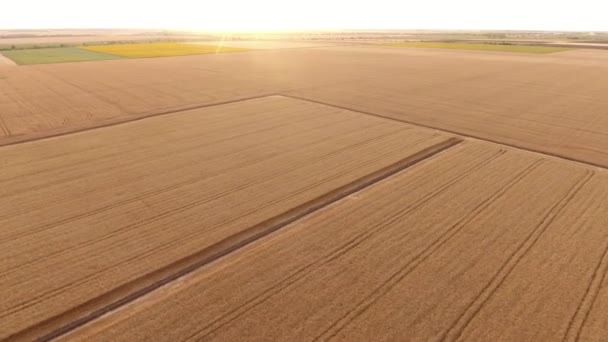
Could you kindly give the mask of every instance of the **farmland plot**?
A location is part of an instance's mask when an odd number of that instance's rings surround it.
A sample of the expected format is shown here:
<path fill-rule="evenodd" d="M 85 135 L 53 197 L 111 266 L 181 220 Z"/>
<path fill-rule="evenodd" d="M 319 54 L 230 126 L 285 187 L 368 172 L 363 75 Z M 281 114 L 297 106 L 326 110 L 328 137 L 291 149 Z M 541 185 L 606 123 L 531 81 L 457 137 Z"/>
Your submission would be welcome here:
<path fill-rule="evenodd" d="M 0 145 L 124 121 L 168 111 L 261 95 L 285 94 L 382 115 L 404 121 L 603 166 L 608 166 L 608 103 L 605 97 L 608 86 L 608 51 L 569 51 L 557 54 L 495 54 L 435 49 L 399 49 L 366 46 L 267 50 L 248 53 L 215 54 L 156 59 L 107 61 L 4 68 L 5 79 L 0 79 Z"/>
<path fill-rule="evenodd" d="M 473 52 L 415 52 L 408 53 L 385 48 L 339 48 L 344 51 L 351 51 L 353 63 L 360 59 L 359 75 L 368 75 L 352 82 L 343 82 L 293 91 L 288 94 L 329 104 L 386 116 L 407 122 L 550 154 L 607 167 L 608 159 L 608 102 L 603 94 L 608 90 L 608 61 L 600 62 L 604 51 L 596 52 L 594 61 L 584 60 L 576 64 L 569 57 L 521 56 L 508 57 L 483 55 Z M 385 62 L 371 64 L 371 56 Z"/>
<path fill-rule="evenodd" d="M 179 43 L 135 43 L 133 44 L 112 44 L 84 46 L 79 48 L 83 50 L 129 58 L 144 58 L 157 57 L 178 56 L 216 53 L 239 52 L 247 51 L 250 49 L 223 45 L 218 45 Z"/>
<path fill-rule="evenodd" d="M 260 41 L 238 40 L 227 40 L 223 41 L 212 41 L 190 42 L 190 44 L 195 44 L 210 45 L 241 48 L 260 50 L 273 49 L 286 49 L 309 48 L 336 46 L 340 45 L 339 43 L 331 42 L 296 41 L 261 40 Z"/>
<path fill-rule="evenodd" d="M 171 58 L 157 59 L 106 61 L 99 63 L 73 63 L 36 66 L 22 66 L 18 68 L 4 68 L 0 82 L 0 129 L 0 145 L 35 139 L 134 119 L 169 111 L 175 111 L 198 106 L 276 93 L 277 87 L 268 82 L 247 73 L 233 74 L 231 70 L 233 62 L 215 61 L 227 67 L 202 68 L 196 63 L 175 63 Z"/>
<path fill-rule="evenodd" d="M 376 47 L 323 47 L 256 51 L 244 54 L 225 54 L 0 68 L 0 146 L 0 166 L 0 290 L 0 338 L 26 339 L 59 335 L 87 320 L 99 318 L 69 337 L 126 340 L 193 337 L 235 340 L 245 331 L 255 338 L 270 340 L 328 339 L 359 340 L 400 338 L 426 339 L 596 340 L 606 335 L 607 284 L 606 219 L 608 189 L 606 171 L 468 138 L 465 142 L 422 126 L 608 167 L 607 60 L 602 52 L 569 51 L 550 56 Z M 282 227 L 281 231 L 243 248 L 246 242 Z M 140 299 L 106 316 L 102 315 L 141 295 Z M 179 277 L 211 261 L 215 261 L 180 279 Z"/>
<path fill-rule="evenodd" d="M 161 337 L 166 340 L 237 340 L 245 334 L 252 340 L 341 340 L 345 341 L 458 339 L 469 340 L 558 340 L 583 326 L 579 318 L 585 316 L 605 270 L 606 232 L 604 214 L 608 208 L 608 178 L 605 172 L 481 143 L 467 142 L 382 181 L 286 227 L 280 231 L 154 292 L 66 336 L 66 340 L 144 341 Z M 581 329 L 590 341 L 608 334 L 605 317 L 594 313 L 590 330 Z"/>
<path fill-rule="evenodd" d="M 232 245 L 238 245 L 241 235 L 272 228 L 342 193 L 384 170 L 411 163 L 456 144 L 458 140 L 406 125 L 321 105 L 276 96 L 177 113 L 56 138 L 0 148 L 0 162 L 3 166 L 0 178 L 0 259 L 0 287 L 5 291 L 0 306 L 0 339 L 9 337 L 29 339 L 45 335 L 169 277 Z"/>
<path fill-rule="evenodd" d="M 386 46 L 408 48 L 436 48 L 443 49 L 466 50 L 486 51 L 495 52 L 527 53 L 542 54 L 561 52 L 571 50 L 571 49 L 562 47 L 540 46 L 533 46 L 510 44 L 501 44 L 463 43 L 441 42 L 397 42 L 393 43 L 385 43 L 381 45 Z"/>
<path fill-rule="evenodd" d="M 67 47 L 4 50 L 5 57 L 0 56 L 0 63 L 4 63 L 24 65 L 45 64 L 73 62 L 82 62 L 106 60 L 125 58 L 138 58 L 161 57 L 216 53 L 237 52 L 248 51 L 248 49 L 219 45 L 208 45 L 181 43 L 135 43 L 131 44 L 110 44 Z"/>
<path fill-rule="evenodd" d="M 56 63 L 76 62 L 102 60 L 108 60 L 121 58 L 113 55 L 90 51 L 83 50 L 76 47 L 67 47 L 63 48 L 48 48 L 26 49 L 8 50 L 3 52 L 4 55 L 20 65 Z"/>

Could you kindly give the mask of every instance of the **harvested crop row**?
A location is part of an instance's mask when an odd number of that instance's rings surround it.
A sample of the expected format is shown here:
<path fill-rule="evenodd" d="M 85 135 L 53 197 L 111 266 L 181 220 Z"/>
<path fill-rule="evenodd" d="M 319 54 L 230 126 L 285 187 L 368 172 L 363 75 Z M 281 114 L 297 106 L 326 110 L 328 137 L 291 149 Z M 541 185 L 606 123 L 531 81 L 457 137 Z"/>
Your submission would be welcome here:
<path fill-rule="evenodd" d="M 0 232 L 0 288 L 6 291 L 0 304 L 0 338 L 12 337 L 33 338 L 45 334 L 159 281 L 199 261 L 189 259 L 201 251 L 217 249 L 215 245 L 249 228 L 269 222 L 324 195 L 434 146 L 449 147 L 450 140 L 435 133 L 360 114 L 282 97 L 260 99 L 189 111 L 42 141 L 0 148 L 0 159 L 3 169 L 0 179 L 0 224 L 3 228 Z"/>
<path fill-rule="evenodd" d="M 67 340 L 110 340 L 115 341 L 162 340 L 239 340 L 245 333 L 250 340 L 341 340 L 346 341 L 455 339 L 460 337 L 466 340 L 561 340 L 584 297 L 604 252 L 608 236 L 602 216 L 608 205 L 608 177 L 585 168 L 511 150 L 504 150 L 481 143 L 466 143 L 383 181 L 287 227 L 278 234 L 260 241 L 155 292 L 66 336 Z M 595 324 L 591 341 L 607 335 L 605 319 L 596 315 L 605 325 Z"/>

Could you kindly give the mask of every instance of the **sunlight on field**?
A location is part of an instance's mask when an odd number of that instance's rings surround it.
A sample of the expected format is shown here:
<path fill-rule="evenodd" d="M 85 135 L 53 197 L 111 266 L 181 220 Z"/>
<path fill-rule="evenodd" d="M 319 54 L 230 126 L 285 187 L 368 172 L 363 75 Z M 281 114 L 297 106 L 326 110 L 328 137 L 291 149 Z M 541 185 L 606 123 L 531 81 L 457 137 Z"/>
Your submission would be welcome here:
<path fill-rule="evenodd" d="M 395 43 L 387 43 L 381 45 L 396 47 L 427 48 L 453 49 L 464 50 L 492 51 L 505 52 L 531 53 L 542 54 L 559 52 L 571 50 L 570 48 L 539 46 L 512 45 L 502 44 L 483 44 L 461 43 L 435 42 L 399 42 Z"/>
<path fill-rule="evenodd" d="M 100 52 L 122 57 L 135 58 L 160 57 L 188 55 L 216 53 L 235 52 L 249 51 L 250 49 L 212 45 L 205 45 L 182 43 L 151 43 L 147 44 L 124 44 L 106 45 L 84 46 L 79 48 L 90 51 Z"/>

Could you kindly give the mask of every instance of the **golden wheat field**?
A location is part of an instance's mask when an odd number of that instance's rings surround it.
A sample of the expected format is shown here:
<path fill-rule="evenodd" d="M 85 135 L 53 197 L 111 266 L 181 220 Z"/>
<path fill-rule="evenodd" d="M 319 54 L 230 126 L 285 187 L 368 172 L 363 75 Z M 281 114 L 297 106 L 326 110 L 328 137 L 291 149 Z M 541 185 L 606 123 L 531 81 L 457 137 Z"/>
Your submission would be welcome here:
<path fill-rule="evenodd" d="M 608 334 L 608 104 L 608 51 L 575 49 L 550 53 L 521 53 L 434 48 L 422 49 L 328 42 L 234 41 L 223 46 L 188 43 L 106 44 L 81 49 L 123 57 L 118 59 L 29 65 L 0 65 L 0 340 L 15 341 L 238 341 L 399 341 L 403 340 L 482 341 L 602 341 Z"/>
<path fill-rule="evenodd" d="M 163 57 L 202 54 L 214 53 L 237 52 L 247 51 L 249 49 L 219 45 L 194 44 L 184 43 L 134 43 L 132 44 L 114 44 L 81 46 L 80 49 L 84 50 L 109 54 L 121 57 L 136 58 Z"/>

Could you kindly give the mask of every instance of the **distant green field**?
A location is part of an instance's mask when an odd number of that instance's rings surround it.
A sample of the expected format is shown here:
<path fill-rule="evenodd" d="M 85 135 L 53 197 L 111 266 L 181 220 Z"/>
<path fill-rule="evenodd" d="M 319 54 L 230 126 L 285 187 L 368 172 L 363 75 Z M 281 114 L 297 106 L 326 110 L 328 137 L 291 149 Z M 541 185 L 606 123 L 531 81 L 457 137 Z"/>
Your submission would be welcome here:
<path fill-rule="evenodd" d="M 386 43 L 381 45 L 396 47 L 427 48 L 454 49 L 463 50 L 491 51 L 506 52 L 529 53 L 542 54 L 559 52 L 563 51 L 572 50 L 571 48 L 540 46 L 511 45 L 503 44 L 488 44 L 466 43 L 431 42 L 399 42 L 397 43 Z"/>
<path fill-rule="evenodd" d="M 95 46 L 61 47 L 57 48 L 45 48 L 25 49 L 5 50 L 1 53 L 19 65 L 38 64 L 90 61 L 131 58 L 161 57 L 200 54 L 250 51 L 247 49 L 221 46 L 181 43 L 138 43 L 136 44 L 110 44 Z"/>
<path fill-rule="evenodd" d="M 2 52 L 3 55 L 9 58 L 19 65 L 56 63 L 88 61 L 101 60 L 120 59 L 121 57 L 104 53 L 84 50 L 74 47 L 67 47 L 65 48 L 47 48 L 35 49 L 13 50 L 7 50 Z"/>

